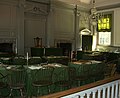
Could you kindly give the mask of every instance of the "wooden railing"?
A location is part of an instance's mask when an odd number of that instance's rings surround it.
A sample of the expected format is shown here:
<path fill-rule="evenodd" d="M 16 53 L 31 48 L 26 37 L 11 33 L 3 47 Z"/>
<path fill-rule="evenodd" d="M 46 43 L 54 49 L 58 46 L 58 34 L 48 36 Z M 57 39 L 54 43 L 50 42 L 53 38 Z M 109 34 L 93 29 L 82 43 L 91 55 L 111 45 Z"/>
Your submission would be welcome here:
<path fill-rule="evenodd" d="M 99 81 L 89 84 L 75 88 L 74 88 L 67 90 L 61 92 L 55 93 L 48 95 L 40 97 L 38 98 L 120 98 L 120 75 L 115 75 L 115 76 L 107 78 L 103 80 Z"/>

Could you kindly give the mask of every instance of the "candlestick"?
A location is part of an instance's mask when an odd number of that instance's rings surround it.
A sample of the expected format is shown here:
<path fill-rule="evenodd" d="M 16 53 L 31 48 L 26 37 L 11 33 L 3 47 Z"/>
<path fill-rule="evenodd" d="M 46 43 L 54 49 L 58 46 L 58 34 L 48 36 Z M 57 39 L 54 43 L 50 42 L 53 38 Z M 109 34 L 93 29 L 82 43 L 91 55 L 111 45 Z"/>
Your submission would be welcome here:
<path fill-rule="evenodd" d="M 16 55 L 17 53 L 17 46 L 15 49 Z"/>
<path fill-rule="evenodd" d="M 27 57 L 26 58 L 27 62 L 27 66 L 28 66 L 28 62 L 29 56 L 27 51 Z"/>
<path fill-rule="evenodd" d="M 28 57 L 28 51 L 27 54 L 27 62 L 28 60 L 29 55 Z"/>
<path fill-rule="evenodd" d="M 44 48 L 44 51 L 43 52 L 45 57 L 45 46 Z"/>

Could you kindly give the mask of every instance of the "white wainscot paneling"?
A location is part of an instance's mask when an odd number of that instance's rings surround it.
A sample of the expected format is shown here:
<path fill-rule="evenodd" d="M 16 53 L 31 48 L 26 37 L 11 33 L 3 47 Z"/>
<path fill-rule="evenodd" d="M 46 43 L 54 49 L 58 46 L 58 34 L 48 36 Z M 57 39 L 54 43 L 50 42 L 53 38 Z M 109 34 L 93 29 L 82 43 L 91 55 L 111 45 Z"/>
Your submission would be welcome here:
<path fill-rule="evenodd" d="M 116 46 L 120 46 L 120 18 L 119 20 L 120 14 L 120 8 L 116 9 L 114 11 L 114 33 L 113 31 L 114 35 L 114 45 Z"/>
<path fill-rule="evenodd" d="M 73 42 L 74 38 L 74 25 L 75 19 L 74 21 L 75 17 L 74 14 L 74 10 L 70 9 L 72 10 L 68 9 L 55 9 L 54 12 L 54 23 L 53 21 L 54 27 L 54 31 L 53 29 L 54 33 L 54 42 L 56 39 L 63 40 L 67 40 L 71 41 L 71 44 Z"/>
<path fill-rule="evenodd" d="M 26 50 L 29 48 L 34 46 L 34 38 L 38 37 L 42 38 L 43 46 L 45 43 L 45 27 L 46 29 L 45 25 L 46 27 L 45 23 L 46 25 L 46 20 L 44 19 L 36 19 L 38 20 L 34 19 L 26 19 L 25 22 L 25 46 Z"/>
<path fill-rule="evenodd" d="M 14 30 L 0 30 L 0 38 L 6 38 L 4 37 L 11 38 L 15 38 L 16 36 L 16 31 Z"/>
<path fill-rule="evenodd" d="M 56 34 L 54 34 L 57 38 L 57 34 L 55 33 L 59 33 L 61 36 L 62 38 L 63 36 L 61 35 L 64 35 L 64 38 L 66 36 L 70 35 L 68 34 L 73 34 L 74 30 L 74 14 L 73 10 L 67 10 L 59 9 L 55 9 L 54 12 L 54 33 Z"/>
<path fill-rule="evenodd" d="M 14 29 L 16 25 L 16 7 L 11 5 L 5 4 L 1 4 L 0 2 L 0 29 Z"/>

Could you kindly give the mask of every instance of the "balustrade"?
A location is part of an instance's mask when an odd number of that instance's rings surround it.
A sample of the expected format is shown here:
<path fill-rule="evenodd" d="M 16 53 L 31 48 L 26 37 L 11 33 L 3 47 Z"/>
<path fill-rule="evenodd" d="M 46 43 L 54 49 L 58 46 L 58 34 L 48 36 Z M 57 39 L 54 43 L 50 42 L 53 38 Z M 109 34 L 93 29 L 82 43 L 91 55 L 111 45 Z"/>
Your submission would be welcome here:
<path fill-rule="evenodd" d="M 75 88 L 70 89 L 65 91 L 60 92 L 45 96 L 39 98 L 120 98 L 120 75 L 115 75 L 115 76 L 108 78 L 107 78 L 103 80 L 98 81 L 94 83 L 89 84 Z"/>

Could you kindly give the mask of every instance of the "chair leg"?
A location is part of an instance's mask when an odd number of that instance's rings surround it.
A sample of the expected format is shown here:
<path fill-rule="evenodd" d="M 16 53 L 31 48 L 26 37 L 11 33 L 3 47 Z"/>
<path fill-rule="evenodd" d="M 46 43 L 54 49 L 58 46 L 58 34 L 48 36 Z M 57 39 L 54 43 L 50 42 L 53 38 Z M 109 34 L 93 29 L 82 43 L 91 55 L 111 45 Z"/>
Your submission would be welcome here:
<path fill-rule="evenodd" d="M 48 94 L 50 94 L 51 91 L 49 86 L 47 86 L 48 90 Z"/>
<path fill-rule="evenodd" d="M 36 98 L 37 98 L 38 95 L 39 97 L 40 92 L 39 87 L 37 87 L 37 93 Z"/>
<path fill-rule="evenodd" d="M 13 96 L 12 95 L 12 93 L 13 89 L 10 89 L 10 92 L 9 97 Z"/>
<path fill-rule="evenodd" d="M 81 82 L 79 80 L 78 82 L 78 86 L 81 86 Z"/>
<path fill-rule="evenodd" d="M 20 93 L 23 98 L 23 91 L 24 90 L 20 89 Z"/>

